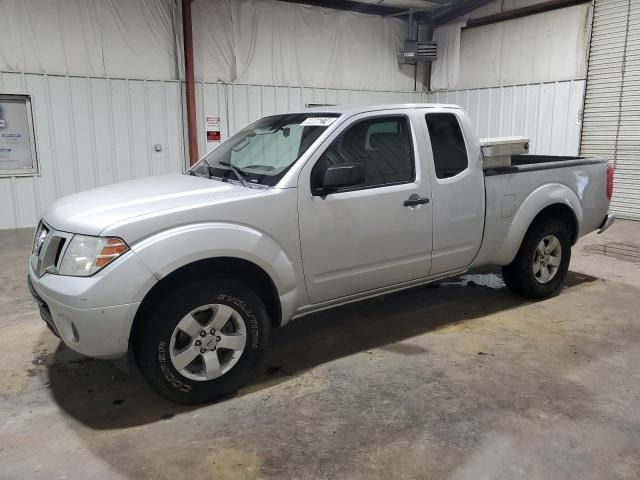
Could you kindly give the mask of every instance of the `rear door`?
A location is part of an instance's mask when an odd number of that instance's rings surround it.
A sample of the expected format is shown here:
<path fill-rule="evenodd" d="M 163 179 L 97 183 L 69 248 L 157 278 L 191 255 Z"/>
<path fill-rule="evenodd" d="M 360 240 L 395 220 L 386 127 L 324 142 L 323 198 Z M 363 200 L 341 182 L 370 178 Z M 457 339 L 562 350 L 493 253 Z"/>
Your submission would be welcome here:
<path fill-rule="evenodd" d="M 475 135 L 471 131 L 471 124 L 461 109 L 425 109 L 422 114 L 422 121 L 426 123 L 429 140 L 432 171 L 431 184 L 433 203 L 433 246 L 431 275 L 433 275 L 466 267 L 473 261 L 481 246 L 484 226 L 485 204 L 484 178 L 479 148 Z"/>
<path fill-rule="evenodd" d="M 431 186 L 428 175 L 421 166 L 420 160 L 425 158 L 424 142 L 416 149 L 416 138 L 424 139 L 423 126 L 414 124 L 423 120 L 415 110 L 402 110 L 358 115 L 346 122 L 325 143 L 326 147 L 314 155 L 301 171 L 298 188 L 300 237 L 305 278 L 311 303 L 318 303 L 426 277 L 429 272 L 432 240 L 431 233 L 431 203 L 404 205 L 409 198 L 429 199 Z M 315 192 L 314 186 L 330 164 L 361 162 L 365 165 L 366 179 L 364 184 L 337 191 L 324 196 Z"/>

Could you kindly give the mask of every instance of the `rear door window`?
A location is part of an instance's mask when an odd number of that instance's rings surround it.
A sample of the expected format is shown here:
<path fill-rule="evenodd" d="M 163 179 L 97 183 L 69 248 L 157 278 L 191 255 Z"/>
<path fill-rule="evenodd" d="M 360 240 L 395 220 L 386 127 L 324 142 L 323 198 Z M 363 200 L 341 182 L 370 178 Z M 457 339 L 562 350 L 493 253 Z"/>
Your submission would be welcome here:
<path fill-rule="evenodd" d="M 433 154 L 435 167 L 436 177 L 440 179 L 453 177 L 467 169 L 468 165 L 468 160 L 466 147 L 460 126 L 457 118 L 454 114 L 448 113 L 431 113 L 426 115 L 426 121 L 429 133 Z"/>

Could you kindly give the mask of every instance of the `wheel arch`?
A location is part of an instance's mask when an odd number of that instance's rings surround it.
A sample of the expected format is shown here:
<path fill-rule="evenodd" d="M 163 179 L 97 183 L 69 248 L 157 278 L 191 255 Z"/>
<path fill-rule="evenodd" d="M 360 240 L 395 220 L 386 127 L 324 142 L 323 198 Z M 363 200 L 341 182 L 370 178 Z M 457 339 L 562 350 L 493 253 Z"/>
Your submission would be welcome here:
<path fill-rule="evenodd" d="M 566 224 L 569 230 L 572 245 L 576 243 L 580 235 L 580 227 L 583 216 L 582 206 L 578 197 L 570 188 L 563 184 L 546 184 L 532 192 L 521 204 L 511 224 L 497 253 L 497 265 L 507 265 L 513 261 L 526 235 L 537 222 L 549 218 L 558 218 Z"/>
<path fill-rule="evenodd" d="M 217 257 L 199 260 L 180 267 L 164 277 L 154 285 L 144 297 L 135 315 L 130 338 L 133 343 L 141 332 L 144 320 L 154 304 L 161 298 L 177 288 L 197 278 L 214 277 L 222 277 L 237 280 L 254 289 L 263 302 L 269 315 L 272 327 L 277 328 L 282 324 L 282 307 L 276 285 L 266 271 L 256 264 L 244 259 L 235 257 Z"/>
<path fill-rule="evenodd" d="M 552 218 L 560 219 L 568 228 L 572 245 L 576 243 L 578 239 L 579 226 L 577 218 L 572 208 L 563 203 L 554 203 L 544 208 L 535 216 L 527 230 L 527 233 L 537 223 L 544 220 Z"/>
<path fill-rule="evenodd" d="M 225 263 L 235 262 L 239 265 L 245 265 L 238 271 L 243 272 L 248 270 L 247 266 L 251 265 L 257 273 L 255 278 L 268 278 L 275 287 L 281 306 L 281 312 L 278 319 L 283 324 L 289 320 L 299 306 L 308 302 L 300 260 L 295 253 L 281 245 L 275 238 L 264 232 L 249 226 L 227 222 L 208 222 L 180 226 L 154 234 L 133 245 L 132 249 L 160 282 L 185 267 L 203 262 L 208 264 L 217 263 L 218 268 L 223 268 Z M 233 273 L 233 268 L 223 271 Z"/>

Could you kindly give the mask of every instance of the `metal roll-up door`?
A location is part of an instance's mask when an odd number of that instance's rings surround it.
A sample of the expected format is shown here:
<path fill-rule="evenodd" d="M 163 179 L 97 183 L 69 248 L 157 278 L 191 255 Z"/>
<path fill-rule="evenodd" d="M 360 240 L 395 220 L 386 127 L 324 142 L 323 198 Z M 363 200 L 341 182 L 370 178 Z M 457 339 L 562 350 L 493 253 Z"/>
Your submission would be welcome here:
<path fill-rule="evenodd" d="M 611 207 L 622 217 L 640 220 L 640 2 L 636 0 L 630 0 L 630 4 L 624 68 L 619 131 L 616 151 L 614 196 Z"/>
<path fill-rule="evenodd" d="M 619 217 L 640 220 L 640 2 L 636 0 L 596 0 L 594 11 L 581 140 L 581 155 L 605 158 L 615 165 L 614 195 L 611 208 Z"/>

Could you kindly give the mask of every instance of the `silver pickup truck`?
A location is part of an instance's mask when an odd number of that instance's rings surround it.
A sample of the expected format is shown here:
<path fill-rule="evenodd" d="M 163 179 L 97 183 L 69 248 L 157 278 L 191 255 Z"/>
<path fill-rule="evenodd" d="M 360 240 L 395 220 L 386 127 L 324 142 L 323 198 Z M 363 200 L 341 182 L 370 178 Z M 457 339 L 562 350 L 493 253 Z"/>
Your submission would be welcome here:
<path fill-rule="evenodd" d="M 502 265 L 506 284 L 523 297 L 541 299 L 558 292 L 567 272 L 573 243 L 587 233 L 608 228 L 614 219 L 608 212 L 614 174 L 605 161 L 585 158 L 513 156 L 508 167 L 484 169 L 480 144 L 468 115 L 458 106 L 414 104 L 348 108 L 330 107 L 265 117 L 246 127 L 203 158 L 185 173 L 139 179 L 71 195 L 50 205 L 37 229 L 29 265 L 29 286 L 49 327 L 69 348 L 95 358 L 116 358 L 131 349 L 144 376 L 161 395 L 180 403 L 200 403 L 227 396 L 248 381 L 267 346 L 270 331 L 308 313 L 434 281 L 486 264 Z"/>

